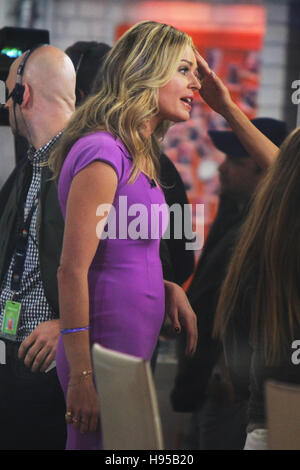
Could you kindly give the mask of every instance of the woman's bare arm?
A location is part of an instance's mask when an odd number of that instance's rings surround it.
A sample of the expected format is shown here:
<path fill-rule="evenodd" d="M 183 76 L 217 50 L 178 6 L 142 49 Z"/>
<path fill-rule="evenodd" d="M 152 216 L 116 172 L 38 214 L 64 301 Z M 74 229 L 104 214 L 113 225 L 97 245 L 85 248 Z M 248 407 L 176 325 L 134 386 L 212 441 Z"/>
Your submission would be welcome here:
<path fill-rule="evenodd" d="M 101 204 L 112 204 L 117 186 L 117 175 L 111 166 L 99 161 L 92 163 L 76 175 L 71 185 L 67 204 L 64 239 L 60 266 L 58 272 L 58 280 L 61 328 L 70 329 L 84 327 L 89 325 L 88 271 L 99 243 L 99 239 L 96 233 L 96 228 L 100 218 L 96 216 L 97 207 Z M 82 371 L 92 370 L 92 365 L 88 330 L 67 334 L 63 336 L 66 354 L 70 369 L 70 379 L 67 398 L 67 410 L 79 421 L 73 425 L 83 432 L 96 430 L 98 419 L 98 400 L 91 376 L 86 380 L 82 380 Z"/>
<path fill-rule="evenodd" d="M 198 68 L 201 79 L 201 88 L 199 93 L 203 99 L 214 111 L 223 116 L 244 147 L 262 169 L 269 167 L 277 156 L 279 149 L 262 133 L 252 124 L 248 118 L 233 101 L 228 90 L 222 81 L 209 67 L 205 60 L 197 54 Z"/>

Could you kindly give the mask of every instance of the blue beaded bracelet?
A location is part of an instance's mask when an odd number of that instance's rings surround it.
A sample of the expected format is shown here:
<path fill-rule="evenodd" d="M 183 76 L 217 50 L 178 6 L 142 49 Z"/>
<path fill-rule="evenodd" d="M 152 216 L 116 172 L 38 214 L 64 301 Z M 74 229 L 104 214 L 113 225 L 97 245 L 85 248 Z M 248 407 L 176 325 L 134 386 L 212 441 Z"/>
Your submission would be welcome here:
<path fill-rule="evenodd" d="M 86 326 L 86 327 L 77 328 L 67 329 L 63 329 L 61 330 L 61 334 L 67 334 L 75 332 L 78 332 L 86 330 L 90 328 L 90 326 Z"/>

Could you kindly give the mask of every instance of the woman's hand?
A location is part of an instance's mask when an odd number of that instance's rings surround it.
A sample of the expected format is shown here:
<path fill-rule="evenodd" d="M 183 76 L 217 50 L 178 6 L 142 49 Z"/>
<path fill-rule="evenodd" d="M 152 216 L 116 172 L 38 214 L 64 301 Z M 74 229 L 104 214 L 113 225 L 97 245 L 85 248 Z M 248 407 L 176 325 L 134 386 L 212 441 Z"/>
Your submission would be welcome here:
<path fill-rule="evenodd" d="M 197 320 L 196 315 L 191 306 L 183 289 L 176 284 L 168 281 L 164 281 L 165 289 L 165 311 L 172 325 L 174 330 L 177 334 L 181 332 L 182 325 L 186 331 L 186 355 L 191 356 L 195 353 L 198 339 Z"/>
<path fill-rule="evenodd" d="M 198 71 L 201 83 L 201 88 L 199 94 L 208 105 L 211 109 L 225 117 L 228 111 L 231 107 L 235 105 L 231 98 L 230 94 L 227 88 L 219 77 L 212 71 L 207 63 L 200 54 L 196 54 L 196 58 L 198 66 Z"/>
<path fill-rule="evenodd" d="M 87 377 L 79 376 L 70 377 L 70 380 L 67 393 L 66 408 L 67 409 L 66 416 L 66 420 L 68 424 L 72 424 L 74 428 L 79 430 L 82 434 L 90 432 L 94 432 L 97 430 L 99 422 L 99 405 L 98 396 L 91 376 Z"/>

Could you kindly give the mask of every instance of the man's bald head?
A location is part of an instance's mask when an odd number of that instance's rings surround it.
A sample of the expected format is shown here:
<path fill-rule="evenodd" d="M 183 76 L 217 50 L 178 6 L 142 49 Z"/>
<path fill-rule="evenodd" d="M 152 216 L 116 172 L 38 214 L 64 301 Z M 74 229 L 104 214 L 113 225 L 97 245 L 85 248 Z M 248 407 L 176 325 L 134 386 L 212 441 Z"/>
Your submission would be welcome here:
<path fill-rule="evenodd" d="M 76 73 L 72 62 L 68 56 L 61 50 L 51 45 L 44 45 L 31 52 L 26 61 L 21 80 L 21 85 L 24 86 L 23 102 L 14 110 L 12 101 L 8 99 L 7 106 L 13 110 L 13 118 L 10 122 L 16 121 L 15 116 L 17 116 L 19 130 L 28 138 L 28 134 L 35 136 L 36 135 L 50 134 L 56 131 L 58 127 L 63 128 L 73 112 L 75 108 L 75 91 Z M 27 52 L 26 52 L 12 63 L 6 83 L 10 93 L 12 91 L 16 83 L 18 68 L 24 59 Z M 23 123 L 29 131 L 31 132 L 24 132 Z"/>
<path fill-rule="evenodd" d="M 72 62 L 66 54 L 58 48 L 48 45 L 46 45 L 35 50 L 30 56 L 26 64 L 23 77 L 23 81 L 27 82 L 34 92 L 38 93 L 50 102 L 60 100 L 65 100 L 73 102 L 75 98 L 75 89 L 76 73 Z"/>
<path fill-rule="evenodd" d="M 22 84 L 27 83 L 33 92 L 41 96 L 51 102 L 61 100 L 72 102 L 74 99 L 76 75 L 72 61 L 69 58 L 62 50 L 50 45 L 45 45 L 34 50 L 27 59 L 24 69 L 22 79 Z M 13 62 L 10 69 L 8 80 L 13 87 L 16 82 L 17 70 L 24 59 L 27 51 Z"/>

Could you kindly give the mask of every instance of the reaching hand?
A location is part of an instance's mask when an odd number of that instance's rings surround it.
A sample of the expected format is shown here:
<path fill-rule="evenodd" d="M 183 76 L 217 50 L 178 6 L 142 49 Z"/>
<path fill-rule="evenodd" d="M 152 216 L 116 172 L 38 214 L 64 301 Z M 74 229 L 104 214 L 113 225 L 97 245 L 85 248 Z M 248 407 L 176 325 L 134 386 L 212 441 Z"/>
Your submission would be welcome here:
<path fill-rule="evenodd" d="M 216 112 L 224 116 L 226 113 L 227 109 L 234 105 L 228 90 L 222 81 L 210 68 L 206 61 L 198 54 L 196 54 L 196 57 L 198 65 L 198 72 L 200 77 L 201 83 L 201 88 L 199 92 L 200 95 L 207 104 Z"/>

